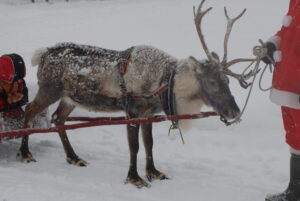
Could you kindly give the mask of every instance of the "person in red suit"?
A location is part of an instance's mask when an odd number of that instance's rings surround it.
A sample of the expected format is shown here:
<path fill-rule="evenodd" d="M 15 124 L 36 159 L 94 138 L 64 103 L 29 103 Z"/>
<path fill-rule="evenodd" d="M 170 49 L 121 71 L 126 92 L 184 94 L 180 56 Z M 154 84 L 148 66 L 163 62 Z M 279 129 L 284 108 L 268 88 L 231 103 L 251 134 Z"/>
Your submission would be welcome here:
<path fill-rule="evenodd" d="M 26 69 L 25 64 L 23 59 L 20 55 L 16 54 L 8 54 L 0 57 L 0 112 L 1 116 L 0 131 L 5 131 L 19 129 L 23 126 L 24 111 L 21 106 L 25 106 L 28 102 L 28 90 L 24 78 L 26 73 Z"/>
<path fill-rule="evenodd" d="M 291 155 L 290 162 L 290 180 L 287 189 L 282 193 L 267 196 L 266 201 L 300 201 L 300 0 L 290 0 L 289 9 L 287 14 L 283 20 L 283 25 L 280 31 L 268 40 L 266 44 L 269 56 L 271 56 L 276 63 L 276 66 L 273 74 L 272 87 L 270 95 L 271 102 L 281 106 L 283 122 L 286 133 L 286 141 L 290 148 Z M 270 63 L 271 61 L 267 58 L 263 58 L 264 63 Z"/>
<path fill-rule="evenodd" d="M 24 108 L 28 102 L 28 89 L 25 82 L 24 78 L 26 74 L 26 69 L 25 64 L 23 59 L 20 55 L 16 54 L 8 54 L 0 57 L 0 132 L 22 129 L 24 125 Z M 33 128 L 46 128 L 50 127 L 50 124 L 48 116 L 48 110 L 46 109 L 41 113 L 36 116 L 33 120 L 32 125 Z M 0 139 L 0 141 L 4 139 Z"/>

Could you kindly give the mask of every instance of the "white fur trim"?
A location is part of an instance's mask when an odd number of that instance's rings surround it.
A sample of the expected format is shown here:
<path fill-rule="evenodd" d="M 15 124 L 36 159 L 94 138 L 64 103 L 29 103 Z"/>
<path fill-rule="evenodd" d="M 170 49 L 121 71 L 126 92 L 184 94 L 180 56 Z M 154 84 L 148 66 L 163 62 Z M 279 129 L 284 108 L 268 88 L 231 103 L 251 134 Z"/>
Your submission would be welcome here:
<path fill-rule="evenodd" d="M 292 149 L 294 148 L 290 147 L 290 153 L 297 155 L 299 155 L 300 157 L 300 150 Z"/>
<path fill-rule="evenodd" d="M 274 36 L 273 36 L 266 41 L 269 42 L 273 43 L 276 47 L 278 50 L 280 45 L 281 39 L 282 38 L 276 35 Z"/>
<path fill-rule="evenodd" d="M 272 88 L 270 92 L 270 98 L 272 102 L 278 105 L 283 106 L 284 106 L 296 109 L 300 109 L 299 94 L 297 94 L 289 92 L 279 90 Z"/>
<path fill-rule="evenodd" d="M 274 61 L 277 62 L 281 62 L 282 58 L 282 52 L 280 51 L 275 51 L 273 54 Z"/>
<path fill-rule="evenodd" d="M 290 27 L 292 22 L 292 18 L 293 20 L 292 16 L 284 16 L 283 20 L 282 21 L 282 25 L 285 27 Z"/>
<path fill-rule="evenodd" d="M 39 48 L 41 49 L 37 49 L 34 53 L 32 57 L 31 62 L 32 66 L 36 66 L 40 64 L 42 55 L 47 51 L 47 48 Z"/>

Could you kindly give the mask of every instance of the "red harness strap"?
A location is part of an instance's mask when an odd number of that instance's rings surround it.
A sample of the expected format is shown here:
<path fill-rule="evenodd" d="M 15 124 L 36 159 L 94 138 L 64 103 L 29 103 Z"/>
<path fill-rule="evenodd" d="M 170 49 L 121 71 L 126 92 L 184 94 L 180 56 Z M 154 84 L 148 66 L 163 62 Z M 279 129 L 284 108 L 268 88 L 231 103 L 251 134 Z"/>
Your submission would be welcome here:
<path fill-rule="evenodd" d="M 131 61 L 130 55 L 127 60 L 123 62 L 122 61 L 119 65 L 120 81 L 120 85 L 121 91 L 123 96 L 127 96 L 128 93 L 127 90 L 125 83 L 124 76 L 127 72 L 128 70 L 128 66 Z"/>
<path fill-rule="evenodd" d="M 18 109 L 14 109 L 10 111 L 6 112 L 0 112 L 0 117 L 3 118 L 10 118 L 19 117 L 25 114 L 23 110 L 20 108 L 16 108 Z"/>

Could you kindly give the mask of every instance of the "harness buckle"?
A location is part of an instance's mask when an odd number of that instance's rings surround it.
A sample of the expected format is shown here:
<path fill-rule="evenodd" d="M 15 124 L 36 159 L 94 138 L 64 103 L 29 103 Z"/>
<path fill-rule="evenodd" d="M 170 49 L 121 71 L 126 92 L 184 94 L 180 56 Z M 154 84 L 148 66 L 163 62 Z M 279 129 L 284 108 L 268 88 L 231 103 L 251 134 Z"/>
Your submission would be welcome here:
<path fill-rule="evenodd" d="M 128 66 L 131 61 L 131 60 L 130 56 L 126 61 L 120 63 L 119 68 L 119 72 L 123 77 L 128 71 Z"/>

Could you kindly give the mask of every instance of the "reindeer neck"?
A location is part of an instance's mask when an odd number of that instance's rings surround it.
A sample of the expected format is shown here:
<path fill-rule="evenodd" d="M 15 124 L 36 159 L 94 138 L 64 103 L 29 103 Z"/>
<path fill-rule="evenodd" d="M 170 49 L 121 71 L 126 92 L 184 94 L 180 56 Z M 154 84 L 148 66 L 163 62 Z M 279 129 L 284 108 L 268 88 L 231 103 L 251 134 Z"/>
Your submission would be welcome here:
<path fill-rule="evenodd" d="M 185 98 L 190 96 L 198 92 L 199 90 L 199 85 L 194 72 L 191 68 L 187 63 L 185 59 L 184 60 L 180 60 L 176 69 L 176 75 L 174 81 L 174 94 L 175 92 L 177 98 Z"/>

